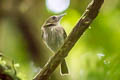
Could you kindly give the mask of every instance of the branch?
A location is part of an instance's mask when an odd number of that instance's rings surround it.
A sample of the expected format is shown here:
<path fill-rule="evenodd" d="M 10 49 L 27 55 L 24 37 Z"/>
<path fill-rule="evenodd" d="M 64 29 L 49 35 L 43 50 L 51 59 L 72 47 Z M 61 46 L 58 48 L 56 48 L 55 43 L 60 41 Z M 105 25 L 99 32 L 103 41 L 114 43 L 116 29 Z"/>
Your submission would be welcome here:
<path fill-rule="evenodd" d="M 92 22 L 96 17 L 98 14 L 102 4 L 103 4 L 104 0 L 92 0 L 92 1 L 88 6 L 82 16 L 78 22 L 75 26 L 74 28 L 66 40 L 64 44 L 58 52 L 51 58 L 39 73 L 35 76 L 34 80 L 47 80 L 52 73 L 57 67 L 63 59 L 67 56 L 69 52 L 75 44 L 77 41 L 82 35 Z"/>

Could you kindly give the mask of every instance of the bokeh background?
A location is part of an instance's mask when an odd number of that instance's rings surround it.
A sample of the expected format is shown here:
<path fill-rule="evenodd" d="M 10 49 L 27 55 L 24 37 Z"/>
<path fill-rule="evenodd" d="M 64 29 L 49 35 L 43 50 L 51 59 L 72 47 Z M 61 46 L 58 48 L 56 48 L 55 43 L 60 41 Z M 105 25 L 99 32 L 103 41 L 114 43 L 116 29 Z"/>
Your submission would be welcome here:
<path fill-rule="evenodd" d="M 40 30 L 42 25 L 47 18 L 52 15 L 56 15 L 64 13 L 68 14 L 61 20 L 61 24 L 64 28 L 68 35 L 70 33 L 74 26 L 77 22 L 91 0 L 0 0 L 0 53 L 14 60 L 17 65 L 17 76 L 21 78 L 23 80 L 32 80 L 32 79 L 35 75 L 44 65 L 53 54 L 43 43 L 41 37 L 41 32 Z M 66 59 L 69 69 L 70 73 L 69 75 L 61 76 L 59 71 L 59 67 L 57 68 L 50 78 L 50 80 L 120 80 L 120 0 L 105 0 L 105 1 L 102 7 L 98 16 L 97 17 L 89 27 L 87 30 L 72 49 Z"/>

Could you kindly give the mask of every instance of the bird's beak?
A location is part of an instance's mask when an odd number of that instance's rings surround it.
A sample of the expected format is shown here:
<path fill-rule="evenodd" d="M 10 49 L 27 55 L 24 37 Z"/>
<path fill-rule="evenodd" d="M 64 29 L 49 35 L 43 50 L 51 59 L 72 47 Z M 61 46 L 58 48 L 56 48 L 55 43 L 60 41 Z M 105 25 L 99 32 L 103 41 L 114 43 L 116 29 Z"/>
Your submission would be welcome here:
<path fill-rule="evenodd" d="M 62 17 L 66 15 L 66 13 L 62 14 L 58 16 L 58 20 L 61 20 Z"/>

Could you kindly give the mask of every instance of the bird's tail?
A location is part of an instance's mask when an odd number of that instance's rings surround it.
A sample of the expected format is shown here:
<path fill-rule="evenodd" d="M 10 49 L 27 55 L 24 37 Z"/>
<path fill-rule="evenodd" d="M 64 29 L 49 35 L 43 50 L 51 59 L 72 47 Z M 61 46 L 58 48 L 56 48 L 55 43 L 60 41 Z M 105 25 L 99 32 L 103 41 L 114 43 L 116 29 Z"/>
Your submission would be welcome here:
<path fill-rule="evenodd" d="M 61 64 L 61 73 L 62 75 L 69 74 L 68 68 L 66 63 L 65 59 L 64 59 Z"/>

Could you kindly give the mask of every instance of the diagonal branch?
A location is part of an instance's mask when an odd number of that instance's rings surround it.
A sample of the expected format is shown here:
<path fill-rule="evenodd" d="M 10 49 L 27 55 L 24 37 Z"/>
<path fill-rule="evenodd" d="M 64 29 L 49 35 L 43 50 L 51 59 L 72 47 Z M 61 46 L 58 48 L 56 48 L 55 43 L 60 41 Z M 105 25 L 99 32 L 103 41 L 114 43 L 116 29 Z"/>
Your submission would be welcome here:
<path fill-rule="evenodd" d="M 104 0 L 92 0 L 92 1 L 88 6 L 80 19 L 73 29 L 72 31 L 66 40 L 64 44 L 58 52 L 51 58 L 39 73 L 35 76 L 34 80 L 47 80 L 52 73 L 57 67 L 63 59 L 67 56 L 69 52 L 75 44 L 77 41 L 82 35 L 92 22 L 96 17 L 98 14 L 102 4 L 103 4 Z"/>

